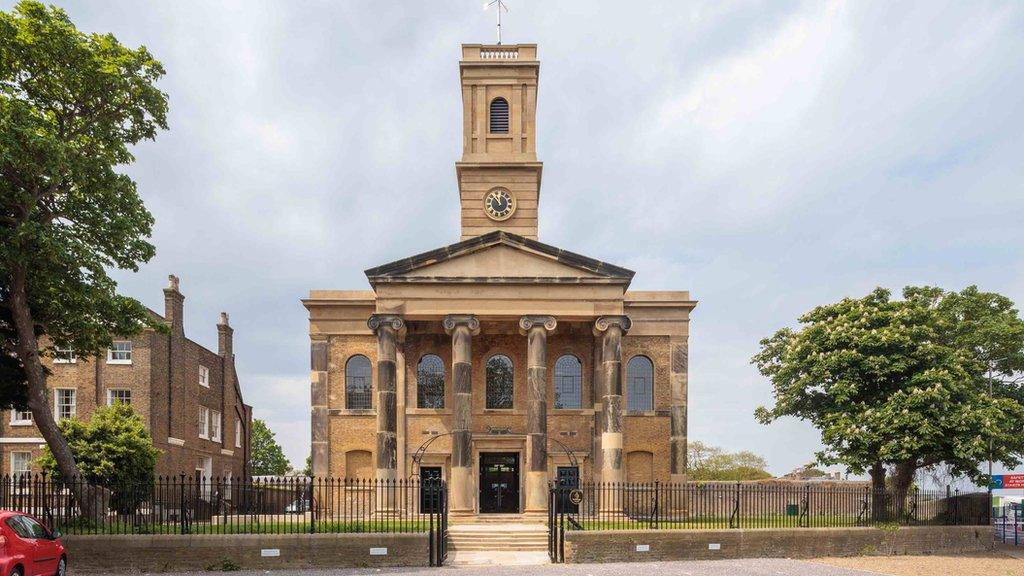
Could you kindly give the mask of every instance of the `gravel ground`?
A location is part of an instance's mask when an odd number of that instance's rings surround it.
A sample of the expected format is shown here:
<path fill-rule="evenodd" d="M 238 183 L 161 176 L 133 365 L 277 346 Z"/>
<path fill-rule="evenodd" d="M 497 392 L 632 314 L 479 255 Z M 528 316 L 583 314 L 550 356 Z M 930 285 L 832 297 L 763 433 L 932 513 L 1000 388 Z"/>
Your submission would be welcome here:
<path fill-rule="evenodd" d="M 1004 553 L 997 552 L 952 556 L 914 556 L 837 558 L 823 559 L 816 561 L 833 566 L 869 571 L 873 573 L 895 576 L 918 576 L 924 574 L 931 576 L 1024 576 L 1024 560 L 1012 557 Z"/>
<path fill-rule="evenodd" d="M 750 559 L 744 560 L 691 561 L 667 562 L 512 566 L 458 567 L 393 569 L 369 569 L 242 571 L 230 573 L 237 576 L 340 576 L 373 574 L 383 576 L 526 576 L 536 574 L 548 576 L 645 576 L 653 574 L 660 576 L 876 576 L 871 573 L 813 562 L 771 559 Z M 183 576 L 197 573 L 167 573 L 160 576 Z M 1002 576 L 1002 573 L 989 573 L 985 576 Z M 928 576 L 939 576 L 934 572 Z"/>

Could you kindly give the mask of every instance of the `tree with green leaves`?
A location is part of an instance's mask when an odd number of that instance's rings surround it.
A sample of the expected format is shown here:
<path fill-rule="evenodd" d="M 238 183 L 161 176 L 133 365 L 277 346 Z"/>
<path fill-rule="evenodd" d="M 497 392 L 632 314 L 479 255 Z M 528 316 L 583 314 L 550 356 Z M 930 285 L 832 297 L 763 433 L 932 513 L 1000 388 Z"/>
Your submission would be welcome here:
<path fill-rule="evenodd" d="M 145 47 L 127 48 L 112 35 L 81 33 L 61 9 L 23 0 L 10 12 L 0 12 L 0 338 L 4 359 L 0 369 L 5 372 L 4 405 L 26 405 L 53 455 L 56 468 L 65 478 L 81 474 L 75 457 L 61 433 L 47 404 L 47 371 L 40 359 L 61 347 L 85 359 L 106 350 L 114 336 L 132 336 L 153 322 L 138 301 L 118 295 L 108 269 L 135 270 L 155 254 L 149 240 L 153 219 L 136 192 L 136 184 L 120 170 L 134 160 L 129 148 L 166 127 L 167 97 L 154 85 L 165 72 Z M 105 505 L 106 491 L 87 486 L 75 494 L 86 516 L 98 515 Z"/>
<path fill-rule="evenodd" d="M 114 491 L 111 506 L 123 513 L 132 513 L 141 499 L 148 496 L 154 481 L 154 471 L 160 451 L 156 449 L 141 417 L 129 404 L 117 403 L 112 406 L 100 408 L 94 412 L 88 422 L 75 418 L 61 420 L 59 427 L 76 461 L 82 480 Z M 58 481 L 64 479 L 52 451 L 47 447 L 38 463 Z"/>
<path fill-rule="evenodd" d="M 764 458 L 749 451 L 730 453 L 718 447 L 709 445 L 699 441 L 689 441 L 687 445 L 687 452 L 688 464 L 687 473 L 690 480 L 707 482 L 716 481 L 748 481 L 772 478 L 772 474 L 767 471 L 767 463 Z"/>
<path fill-rule="evenodd" d="M 279 476 L 284 475 L 290 470 L 290 465 L 281 447 L 276 441 L 274 432 L 269 429 L 265 422 L 259 419 L 253 419 L 251 439 L 251 459 L 250 466 L 251 474 L 257 476 Z"/>
<path fill-rule="evenodd" d="M 956 293 L 930 287 L 906 287 L 902 299 L 893 299 L 889 291 L 879 288 L 861 299 L 847 298 L 833 304 L 818 307 L 800 317 L 800 329 L 785 328 L 761 341 L 761 350 L 752 361 L 773 386 L 774 406 L 757 408 L 756 417 L 765 424 L 787 415 L 807 420 L 820 430 L 825 449 L 817 454 L 817 462 L 826 465 L 842 464 L 855 474 L 867 471 L 877 492 L 889 486 L 901 493 L 911 487 L 916 470 L 946 464 L 954 473 L 984 484 L 988 479 L 979 467 L 990 457 L 1008 467 L 1019 465 L 1024 448 L 1024 437 L 1018 432 L 1024 419 L 1024 399 L 1021 388 L 1024 365 L 1024 321 L 1008 298 L 971 287 Z"/>

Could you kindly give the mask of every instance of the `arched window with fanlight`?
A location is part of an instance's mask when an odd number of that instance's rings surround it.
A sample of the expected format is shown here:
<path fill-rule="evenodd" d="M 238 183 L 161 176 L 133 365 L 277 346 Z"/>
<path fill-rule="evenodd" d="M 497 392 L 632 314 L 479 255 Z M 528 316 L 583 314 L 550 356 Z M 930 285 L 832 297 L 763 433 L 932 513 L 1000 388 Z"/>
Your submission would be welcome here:
<path fill-rule="evenodd" d="M 497 97 L 492 100 L 490 104 L 489 126 L 491 134 L 505 133 L 509 133 L 509 103 L 505 98 Z"/>
<path fill-rule="evenodd" d="M 355 355 L 347 361 L 345 371 L 345 404 L 347 409 L 372 409 L 372 370 L 370 360 L 364 355 Z"/>
<path fill-rule="evenodd" d="M 443 361 L 437 355 L 429 354 L 421 358 L 417 367 L 417 408 L 444 409 L 445 397 L 445 384 L 444 380 L 445 372 Z"/>
<path fill-rule="evenodd" d="M 627 407 L 628 412 L 640 412 L 653 410 L 653 388 L 654 372 L 652 360 L 645 356 L 635 356 L 628 362 L 626 379 Z"/>
<path fill-rule="evenodd" d="M 568 354 L 557 358 L 554 369 L 554 409 L 581 409 L 582 367 L 581 362 L 577 357 Z"/>
<path fill-rule="evenodd" d="M 514 372 L 513 363 L 506 355 L 496 355 L 487 360 L 486 367 L 486 409 L 509 409 L 513 408 L 514 387 L 513 382 Z"/>

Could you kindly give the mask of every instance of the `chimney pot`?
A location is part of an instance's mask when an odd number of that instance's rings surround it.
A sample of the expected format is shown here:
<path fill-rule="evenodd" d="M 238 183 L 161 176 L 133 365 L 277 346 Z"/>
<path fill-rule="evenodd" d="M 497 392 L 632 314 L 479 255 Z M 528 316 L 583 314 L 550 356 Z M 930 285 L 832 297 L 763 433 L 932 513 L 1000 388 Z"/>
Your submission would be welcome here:
<path fill-rule="evenodd" d="M 172 274 L 168 276 L 168 288 L 175 291 L 179 291 L 179 287 L 180 283 L 179 278 L 175 275 Z"/>
<path fill-rule="evenodd" d="M 225 326 L 229 326 L 229 317 L 228 313 L 224 312 L 220 312 L 220 320 L 219 324 Z"/>

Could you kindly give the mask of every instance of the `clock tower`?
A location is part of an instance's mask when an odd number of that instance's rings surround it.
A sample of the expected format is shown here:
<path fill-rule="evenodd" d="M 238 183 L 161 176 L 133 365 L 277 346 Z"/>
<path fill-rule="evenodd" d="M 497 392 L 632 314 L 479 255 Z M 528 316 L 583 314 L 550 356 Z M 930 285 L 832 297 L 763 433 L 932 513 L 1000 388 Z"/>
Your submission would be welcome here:
<path fill-rule="evenodd" d="M 502 45 L 463 44 L 460 71 L 463 104 L 464 146 L 462 158 L 456 165 L 461 205 L 461 239 L 465 240 L 496 230 L 502 230 L 532 239 L 537 239 L 539 193 L 543 165 L 536 158 L 536 105 L 539 68 L 536 44 Z"/>

